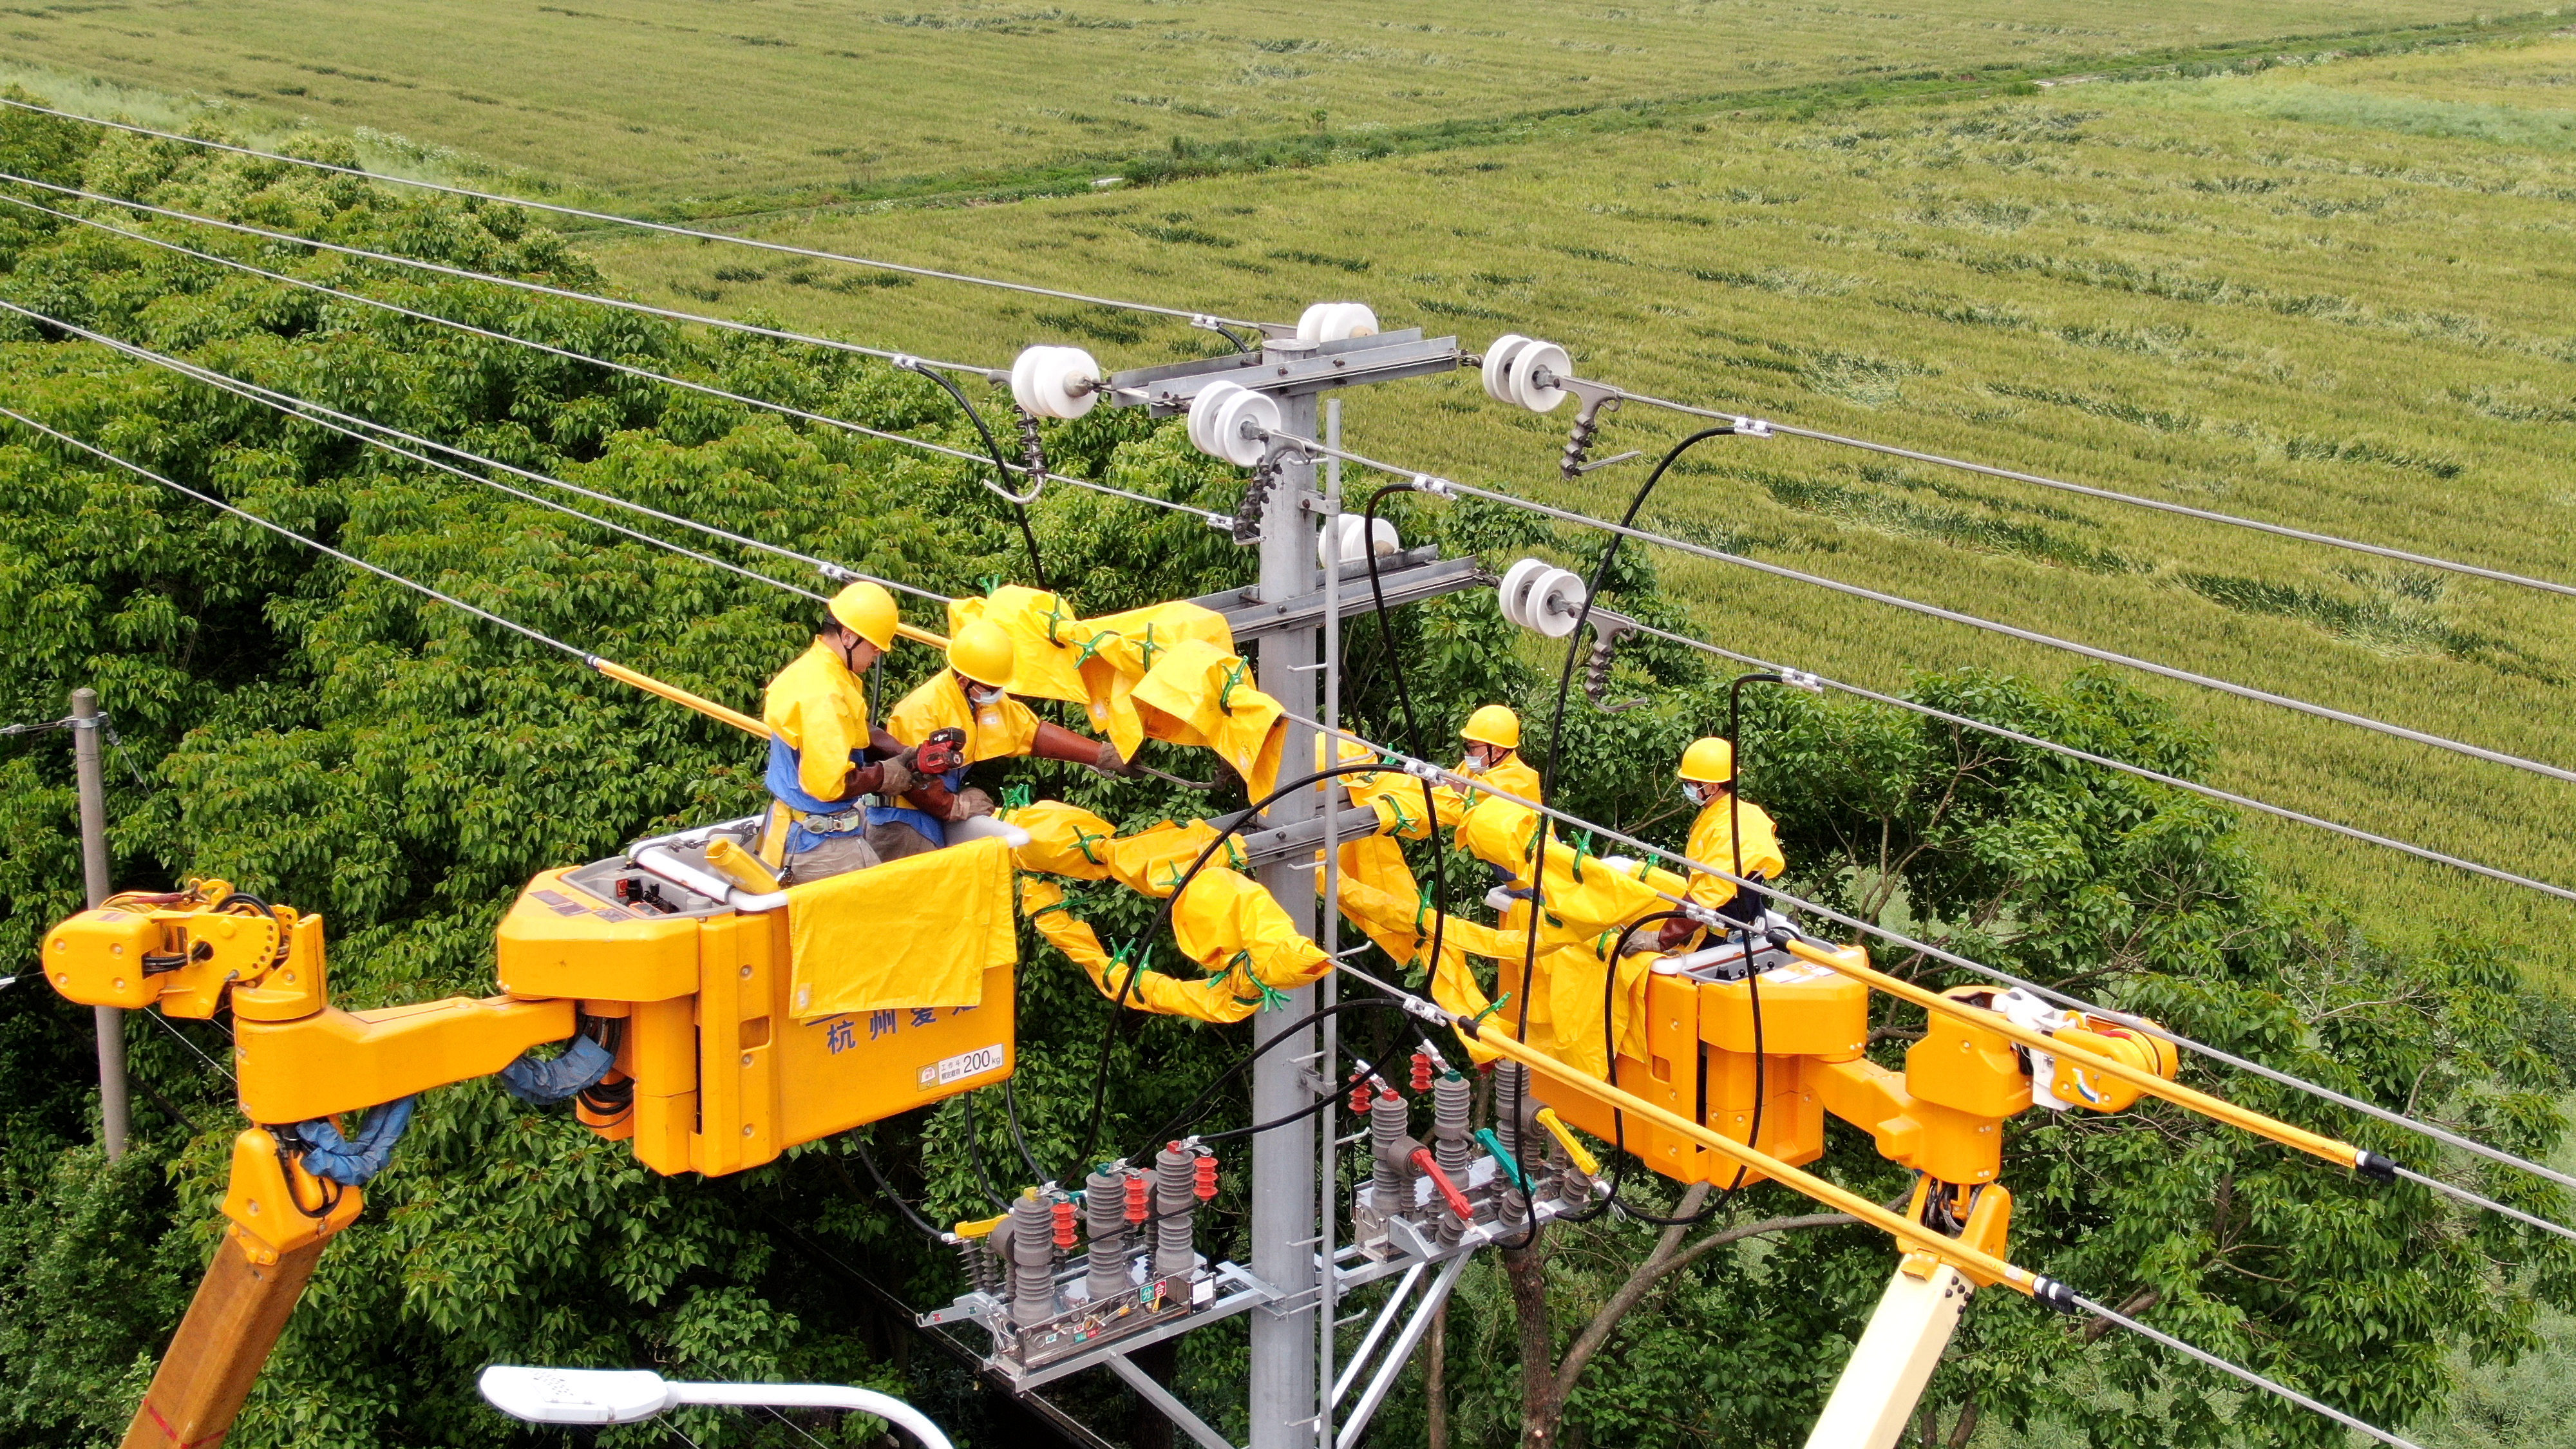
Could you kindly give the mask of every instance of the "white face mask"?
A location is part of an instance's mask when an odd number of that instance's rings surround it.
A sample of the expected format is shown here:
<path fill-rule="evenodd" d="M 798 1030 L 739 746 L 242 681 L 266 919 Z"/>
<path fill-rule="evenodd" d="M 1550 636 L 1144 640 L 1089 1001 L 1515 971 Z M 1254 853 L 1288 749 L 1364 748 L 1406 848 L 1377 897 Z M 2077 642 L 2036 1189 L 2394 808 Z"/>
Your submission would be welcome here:
<path fill-rule="evenodd" d="M 979 708 L 995 703 L 1005 695 L 1004 690 L 983 685 L 970 681 L 965 683 L 964 692 L 969 703 Z"/>

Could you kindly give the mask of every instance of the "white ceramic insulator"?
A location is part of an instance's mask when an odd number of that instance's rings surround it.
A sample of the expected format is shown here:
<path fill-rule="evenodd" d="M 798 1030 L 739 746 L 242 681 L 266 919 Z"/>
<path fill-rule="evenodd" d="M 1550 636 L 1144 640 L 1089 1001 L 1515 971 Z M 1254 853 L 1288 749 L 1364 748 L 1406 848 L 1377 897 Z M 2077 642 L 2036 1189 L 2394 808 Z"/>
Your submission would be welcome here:
<path fill-rule="evenodd" d="M 1319 567 L 1329 567 L 1332 562 L 1333 544 L 1329 541 L 1337 539 L 1340 562 L 1353 563 L 1363 560 L 1361 540 L 1365 530 L 1372 544 L 1370 551 L 1381 557 L 1397 554 L 1401 547 L 1397 530 L 1390 520 L 1382 518 L 1374 520 L 1374 529 L 1367 528 L 1370 521 L 1359 515 L 1345 515 L 1333 520 L 1332 527 L 1318 531 L 1317 552 Z"/>
<path fill-rule="evenodd" d="M 1548 638 L 1563 638 L 1573 632 L 1585 598 L 1584 582 L 1578 575 L 1564 569 L 1553 569 L 1528 588 L 1523 607 L 1530 627 Z"/>
<path fill-rule="evenodd" d="M 1213 440 L 1219 444 L 1218 455 L 1241 467 L 1254 467 L 1266 457 L 1271 447 L 1266 434 L 1278 430 L 1283 422 L 1282 412 L 1275 398 L 1240 387 L 1225 403 L 1210 424 Z"/>
<path fill-rule="evenodd" d="M 1535 558 L 1524 558 L 1511 565 L 1506 571 L 1498 587 L 1498 603 L 1500 611 L 1506 621 L 1523 628 L 1535 628 L 1525 610 L 1524 599 L 1532 583 L 1549 571 L 1550 566 Z"/>
<path fill-rule="evenodd" d="M 1298 327 L 1298 338 L 1312 342 L 1332 342 L 1376 334 L 1380 330 L 1373 309 L 1362 303 L 1314 303 L 1303 312 Z"/>
<path fill-rule="evenodd" d="M 1563 402 L 1567 394 L 1561 386 L 1537 384 L 1535 377 L 1542 369 L 1555 378 L 1562 378 L 1571 372 L 1570 357 L 1562 347 L 1552 343 L 1534 341 L 1517 351 L 1513 361 L 1511 380 L 1515 400 L 1533 412 L 1547 413 Z"/>
<path fill-rule="evenodd" d="M 1098 362 L 1080 347 L 1033 346 L 1023 350 L 1013 363 L 1011 381 L 1013 396 L 1020 407 L 1037 416 L 1064 419 L 1080 418 L 1097 405 L 1102 374 Z"/>
<path fill-rule="evenodd" d="M 1484 354 L 1481 377 L 1484 390 L 1496 401 L 1519 405 L 1519 399 L 1508 390 L 1509 369 L 1516 353 L 1529 344 L 1530 339 L 1519 334 L 1507 333 L 1496 338 Z"/>
<path fill-rule="evenodd" d="M 1224 379 L 1218 379 L 1205 385 L 1194 397 L 1187 415 L 1186 429 L 1189 440 L 1195 448 L 1211 456 L 1224 457 L 1224 451 L 1215 441 L 1210 426 L 1230 395 L 1244 390 L 1241 385 Z"/>

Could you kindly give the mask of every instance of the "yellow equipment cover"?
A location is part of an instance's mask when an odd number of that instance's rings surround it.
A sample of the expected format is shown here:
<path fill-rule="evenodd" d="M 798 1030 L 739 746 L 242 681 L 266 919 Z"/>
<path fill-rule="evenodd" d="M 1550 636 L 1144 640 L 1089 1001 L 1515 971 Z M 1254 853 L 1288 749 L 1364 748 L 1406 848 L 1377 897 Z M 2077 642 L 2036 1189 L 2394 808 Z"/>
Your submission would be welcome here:
<path fill-rule="evenodd" d="M 1218 754 L 1246 781 L 1254 797 L 1267 796 L 1276 786 L 1285 736 L 1282 706 L 1252 683 L 1247 662 L 1199 639 L 1184 639 L 1166 648 L 1143 679 L 1134 685 L 1131 698 L 1147 736 L 1177 744 L 1205 746 Z"/>
<path fill-rule="evenodd" d="M 1063 888 L 1052 881 L 1030 879 L 1022 888 L 1022 908 L 1042 937 L 1078 964 L 1107 998 L 1148 1013 L 1180 1016 L 1226 1025 L 1249 1018 L 1260 1002 L 1257 992 L 1247 999 L 1237 996 L 1228 973 L 1192 982 L 1115 960 L 1099 941 L 1095 929 L 1066 910 Z"/>
<path fill-rule="evenodd" d="M 1218 832 L 1204 821 L 1194 821 L 1185 827 L 1166 820 L 1146 830 L 1108 842 L 1101 852 L 1106 856 L 1111 876 L 1130 889 L 1155 898 L 1167 897 L 1195 861 L 1217 840 Z M 1246 863 L 1237 839 L 1228 836 L 1224 846 L 1210 859 L 1210 868 L 1240 866 Z"/>
<path fill-rule="evenodd" d="M 984 839 L 788 888 L 792 1014 L 800 1021 L 901 1007 L 967 1007 L 981 1005 L 986 970 L 1014 962 L 1016 942 L 1012 908 L 1013 870 L 1009 846 L 1001 839 Z"/>

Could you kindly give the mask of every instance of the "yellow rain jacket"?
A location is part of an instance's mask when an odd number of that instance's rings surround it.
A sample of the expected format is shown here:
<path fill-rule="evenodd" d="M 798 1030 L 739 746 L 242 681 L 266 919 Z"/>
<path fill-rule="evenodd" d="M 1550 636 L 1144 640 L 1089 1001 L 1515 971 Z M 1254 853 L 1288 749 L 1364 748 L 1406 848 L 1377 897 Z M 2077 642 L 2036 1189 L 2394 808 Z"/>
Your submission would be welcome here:
<path fill-rule="evenodd" d="M 764 695 L 763 719 L 773 731 L 773 739 L 796 754 L 796 782 L 806 794 L 825 802 L 838 802 L 857 753 L 870 745 L 867 699 L 862 681 L 846 667 L 836 650 L 819 640 L 771 680 Z"/>
<path fill-rule="evenodd" d="M 1701 809 L 1689 832 L 1685 853 L 1691 859 L 1726 870 L 1735 870 L 1734 820 L 1740 812 L 1743 836 L 1740 874 L 1749 877 L 1757 872 L 1776 882 L 1785 871 L 1785 858 L 1777 840 L 1774 822 L 1758 805 L 1737 800 L 1731 793 L 1723 795 Z M 1686 893 L 1692 904 L 1714 908 L 1733 900 L 1738 886 L 1723 877 L 1693 872 Z"/>
<path fill-rule="evenodd" d="M 1488 783 L 1495 789 L 1531 802 L 1545 803 L 1541 797 L 1541 778 L 1539 772 L 1520 758 L 1516 751 L 1508 754 L 1478 775 L 1461 766 L 1458 772 Z"/>
<path fill-rule="evenodd" d="M 1004 822 L 1027 831 L 1032 841 L 1016 850 L 1017 863 L 1023 869 L 1086 880 L 1106 879 L 1110 874 L 1108 853 L 1115 827 L 1102 817 L 1063 801 L 1039 801 L 999 816 Z"/>
<path fill-rule="evenodd" d="M 886 723 L 887 731 L 907 746 L 918 746 L 938 729 L 955 727 L 965 735 L 964 763 L 970 765 L 992 759 L 1022 756 L 1032 752 L 1040 721 L 1026 705 L 1006 694 L 980 707 L 969 704 L 960 680 L 953 670 L 943 669 L 905 696 L 892 710 Z"/>

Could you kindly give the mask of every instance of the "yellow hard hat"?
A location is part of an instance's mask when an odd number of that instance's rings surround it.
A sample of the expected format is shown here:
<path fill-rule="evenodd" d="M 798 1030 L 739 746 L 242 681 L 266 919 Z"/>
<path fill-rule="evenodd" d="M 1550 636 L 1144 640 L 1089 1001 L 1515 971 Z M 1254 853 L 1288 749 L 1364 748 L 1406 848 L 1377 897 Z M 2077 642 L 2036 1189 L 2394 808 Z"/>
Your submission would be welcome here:
<path fill-rule="evenodd" d="M 978 619 L 957 629 L 948 647 L 947 655 L 951 668 L 963 678 L 995 688 L 1011 688 L 1016 666 L 1016 652 L 1009 635 L 1001 626 L 988 620 Z"/>
<path fill-rule="evenodd" d="M 1733 749 L 1726 739 L 1719 737 L 1704 737 L 1693 742 L 1684 752 L 1677 771 L 1678 777 L 1685 781 L 1710 784 L 1728 784 L 1734 779 Z"/>
<path fill-rule="evenodd" d="M 894 597 L 883 587 L 871 581 L 850 582 L 832 598 L 828 606 L 830 614 L 837 622 L 883 650 L 891 649 L 899 617 Z"/>
<path fill-rule="evenodd" d="M 1475 710 L 1460 732 L 1463 740 L 1493 745 L 1508 750 L 1517 749 L 1521 738 L 1521 724 L 1516 712 L 1501 704 L 1488 704 Z"/>

